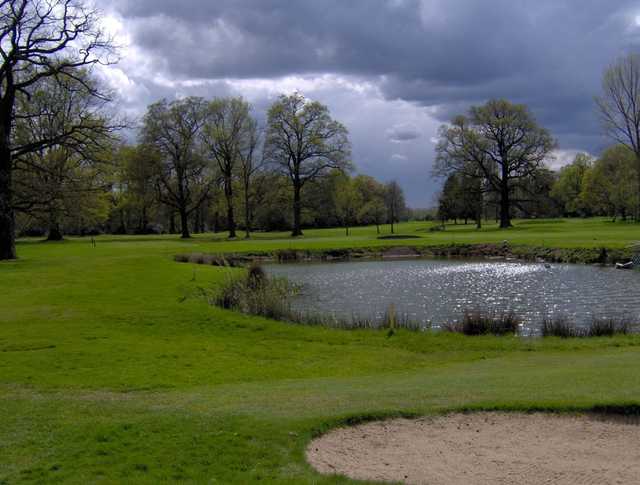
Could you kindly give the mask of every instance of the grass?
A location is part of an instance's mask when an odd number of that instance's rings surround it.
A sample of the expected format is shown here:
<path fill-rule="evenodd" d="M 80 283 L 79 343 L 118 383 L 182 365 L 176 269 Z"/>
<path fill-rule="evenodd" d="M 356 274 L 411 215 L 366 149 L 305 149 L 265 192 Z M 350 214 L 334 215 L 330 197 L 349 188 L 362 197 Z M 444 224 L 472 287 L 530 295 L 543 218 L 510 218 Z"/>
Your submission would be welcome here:
<path fill-rule="evenodd" d="M 197 295 L 199 287 L 220 284 L 240 269 L 177 263 L 172 259 L 177 253 L 216 253 L 403 245 L 403 240 L 378 240 L 374 228 L 355 228 L 351 237 L 342 236 L 342 230 L 306 231 L 304 238 L 292 240 L 281 234 L 261 234 L 251 241 L 226 241 L 223 235 L 203 235 L 186 242 L 174 237 L 98 237 L 95 249 L 84 238 L 46 244 L 30 239 L 18 245 L 20 260 L 0 265 L 0 483 L 156 483 L 160 481 L 227 483 L 352 483 L 345 478 L 319 476 L 304 461 L 304 449 L 311 437 L 338 424 L 376 417 L 435 413 L 463 409 L 490 409 L 575 411 L 594 408 L 633 411 L 640 403 L 640 379 L 634 370 L 640 363 L 640 336 L 628 335 L 587 339 L 528 339 L 404 331 L 339 330 L 281 323 L 213 307 Z M 621 247 L 640 239 L 640 226 L 595 220 L 520 224 L 505 233 L 490 227 L 477 232 L 470 226 L 429 233 L 429 224 L 411 223 L 397 228 L 400 233 L 420 235 L 411 244 L 440 244 L 444 242 L 494 242 L 509 239 L 512 243 L 568 247 Z"/>

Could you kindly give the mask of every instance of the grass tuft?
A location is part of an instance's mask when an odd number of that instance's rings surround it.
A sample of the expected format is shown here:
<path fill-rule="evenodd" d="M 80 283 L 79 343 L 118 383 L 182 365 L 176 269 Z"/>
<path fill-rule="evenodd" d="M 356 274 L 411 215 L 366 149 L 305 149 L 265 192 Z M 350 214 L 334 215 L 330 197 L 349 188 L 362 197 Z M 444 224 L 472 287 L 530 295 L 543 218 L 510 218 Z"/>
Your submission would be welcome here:
<path fill-rule="evenodd" d="M 618 319 L 612 318 L 595 318 L 590 322 L 588 326 L 581 327 L 571 322 L 564 316 L 545 318 L 542 323 L 541 332 L 543 337 L 577 338 L 596 337 L 612 337 L 616 335 L 625 335 L 631 333 L 633 326 L 629 319 L 623 318 Z"/>
<path fill-rule="evenodd" d="M 522 322 L 522 320 L 513 313 L 509 312 L 490 314 L 483 313 L 479 311 L 474 311 L 470 312 L 466 312 L 461 322 L 446 323 L 442 328 L 446 331 L 455 333 L 459 333 L 470 336 L 489 335 L 501 336 L 506 335 L 516 335 Z"/>

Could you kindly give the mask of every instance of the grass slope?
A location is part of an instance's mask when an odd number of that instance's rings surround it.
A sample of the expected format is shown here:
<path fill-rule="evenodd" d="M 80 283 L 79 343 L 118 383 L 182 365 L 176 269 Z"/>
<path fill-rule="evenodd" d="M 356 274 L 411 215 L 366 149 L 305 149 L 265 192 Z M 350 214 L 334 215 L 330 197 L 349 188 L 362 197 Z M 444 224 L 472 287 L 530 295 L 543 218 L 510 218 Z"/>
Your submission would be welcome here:
<path fill-rule="evenodd" d="M 383 332 L 354 332 L 292 326 L 212 308 L 195 296 L 197 286 L 212 286 L 226 278 L 227 269 L 173 263 L 171 255 L 181 252 L 265 251 L 282 248 L 331 248 L 402 244 L 402 240 L 377 240 L 374 228 L 357 228 L 349 239 L 339 230 L 307 231 L 306 237 L 294 241 L 281 234 L 262 234 L 249 241 L 227 241 L 207 235 L 185 242 L 173 237 L 99 237 L 95 248 L 84 238 L 59 243 L 21 242 L 18 262 L 0 263 L 0 483 L 40 482 L 103 483 L 178 481 L 228 483 L 262 481 L 280 483 L 349 483 L 341 477 L 319 477 L 304 461 L 304 448 L 312 435 L 346 420 L 375 416 L 434 413 L 453 409 L 484 408 L 576 410 L 601 405 L 631 405 L 640 402 L 640 336 L 582 340 L 540 340 L 403 333 L 389 337 Z M 592 220 L 522 224 L 506 232 L 490 227 L 478 233 L 470 227 L 450 227 L 443 233 L 428 233 L 426 224 L 403 224 L 398 232 L 423 236 L 410 244 L 440 244 L 444 242 L 492 242 L 509 239 L 512 243 L 561 247 L 622 247 L 640 238 L 640 226 Z"/>

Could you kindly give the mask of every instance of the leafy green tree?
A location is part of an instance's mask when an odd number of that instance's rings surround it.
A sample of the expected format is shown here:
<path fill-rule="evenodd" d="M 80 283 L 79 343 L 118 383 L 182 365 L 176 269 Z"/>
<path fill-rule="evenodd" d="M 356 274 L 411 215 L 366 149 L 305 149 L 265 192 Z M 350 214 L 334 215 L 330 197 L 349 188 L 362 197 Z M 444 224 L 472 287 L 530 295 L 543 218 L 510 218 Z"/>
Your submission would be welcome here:
<path fill-rule="evenodd" d="M 563 167 L 559 172 L 558 177 L 552 188 L 551 196 L 561 204 L 563 208 L 564 215 L 569 216 L 582 216 L 587 215 L 586 209 L 583 198 L 581 197 L 584 187 L 585 176 L 591 168 L 593 164 L 593 160 L 589 155 L 582 153 L 578 153 L 573 162 Z"/>
<path fill-rule="evenodd" d="M 444 223 L 448 220 L 453 219 L 456 223 L 460 212 L 461 189 L 458 175 L 454 173 L 448 176 L 445 181 L 441 192 L 438 198 L 438 218 Z"/>
<path fill-rule="evenodd" d="M 13 160 L 14 182 L 13 206 L 15 210 L 30 213 L 48 225 L 48 240 L 61 240 L 63 236 L 62 219 L 72 213 L 79 215 L 78 201 L 83 200 L 88 212 L 92 206 L 92 195 L 105 191 L 107 185 L 106 172 L 115 137 L 115 132 L 119 127 L 111 124 L 105 110 L 105 102 L 90 94 L 84 87 L 96 85 L 97 81 L 84 72 L 77 72 L 77 79 L 68 77 L 59 79 L 45 77 L 30 87 L 29 98 L 20 97 L 16 103 L 17 111 L 15 125 L 13 130 L 14 144 L 18 146 L 30 146 L 35 148 L 16 153 Z M 94 222 L 93 216 L 86 219 Z"/>
<path fill-rule="evenodd" d="M 17 103 L 22 99 L 28 98 L 35 85 L 46 79 L 60 81 L 77 80 L 74 89 L 81 89 L 91 96 L 104 99 L 105 95 L 93 85 L 84 82 L 80 70 L 85 66 L 110 62 L 109 56 L 113 51 L 112 42 L 104 34 L 99 24 L 99 14 L 80 0 L 52 0 L 44 1 L 22 0 L 6 0 L 0 2 L 0 254 L 0 259 L 15 259 L 15 211 L 14 160 L 34 151 L 60 144 L 74 132 L 67 131 L 59 133 L 56 139 L 33 139 L 24 145 L 18 142 L 14 132 L 19 114 Z"/>
<path fill-rule="evenodd" d="M 302 235 L 301 225 L 302 203 L 302 190 L 307 183 L 336 169 L 345 171 L 351 169 L 350 156 L 351 152 L 347 129 L 340 123 L 331 118 L 328 108 L 318 102 L 309 101 L 300 94 L 295 93 L 290 95 L 283 95 L 269 108 L 265 144 L 265 159 L 270 161 L 278 170 L 289 178 L 293 192 L 293 237 Z"/>
<path fill-rule="evenodd" d="M 581 197 L 582 201 L 595 213 L 611 216 L 614 220 L 619 216 L 625 219 L 634 212 L 637 202 L 638 194 L 635 188 L 635 179 L 636 173 L 635 154 L 625 146 L 619 145 L 607 149 L 595 163 L 591 169 L 586 172 L 583 190 Z"/>
<path fill-rule="evenodd" d="M 135 216 L 138 233 L 147 233 L 151 231 L 150 224 L 157 206 L 157 197 L 155 184 L 160 168 L 160 154 L 151 147 L 142 145 L 122 146 L 117 154 L 119 169 L 119 180 L 123 198 L 122 202 Z M 121 227 L 125 228 L 124 222 Z"/>
<path fill-rule="evenodd" d="M 511 213 L 515 192 L 524 186 L 527 179 L 544 166 L 544 161 L 556 145 L 549 132 L 538 124 L 526 106 L 511 103 L 505 100 L 492 100 L 481 106 L 475 106 L 470 109 L 468 116 L 458 116 L 448 125 L 443 126 L 440 130 L 440 138 L 437 148 L 436 173 L 445 175 L 456 172 L 469 177 L 478 177 L 483 179 L 491 190 L 499 195 L 500 205 L 500 228 L 507 228 L 511 226 Z"/>
<path fill-rule="evenodd" d="M 377 232 L 380 235 L 380 225 L 384 223 L 387 219 L 387 209 L 385 203 L 385 186 L 370 176 L 364 175 L 358 175 L 353 180 L 354 187 L 359 192 L 362 203 L 357 215 L 358 221 L 362 224 L 375 224 Z"/>
<path fill-rule="evenodd" d="M 358 212 L 363 204 L 363 198 L 353 179 L 344 174 L 338 181 L 335 187 L 335 203 L 339 219 L 342 221 L 347 237 L 349 234 L 350 226 L 356 224 Z"/>

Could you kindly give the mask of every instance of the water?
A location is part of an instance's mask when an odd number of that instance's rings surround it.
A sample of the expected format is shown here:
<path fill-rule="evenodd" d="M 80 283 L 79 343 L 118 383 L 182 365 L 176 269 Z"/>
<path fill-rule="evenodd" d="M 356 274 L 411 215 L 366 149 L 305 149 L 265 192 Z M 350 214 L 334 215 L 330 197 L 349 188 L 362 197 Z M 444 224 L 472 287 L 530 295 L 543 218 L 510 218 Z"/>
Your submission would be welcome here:
<path fill-rule="evenodd" d="M 290 281 L 301 286 L 300 294 L 294 298 L 293 305 L 296 309 L 313 313 L 331 314 L 348 319 L 354 315 L 370 317 L 381 320 L 390 304 L 394 304 L 399 315 L 406 315 L 414 321 L 437 327 L 443 323 L 459 320 L 465 311 L 501 312 L 512 311 L 523 319 L 526 329 L 534 333 L 545 316 L 563 316 L 579 325 L 588 323 L 595 317 L 627 318 L 640 322 L 640 272 L 583 265 L 555 264 L 546 267 L 542 264 L 514 262 L 435 260 L 404 260 L 400 261 L 381 261 L 267 265 L 267 272 L 272 275 L 286 276 Z"/>

